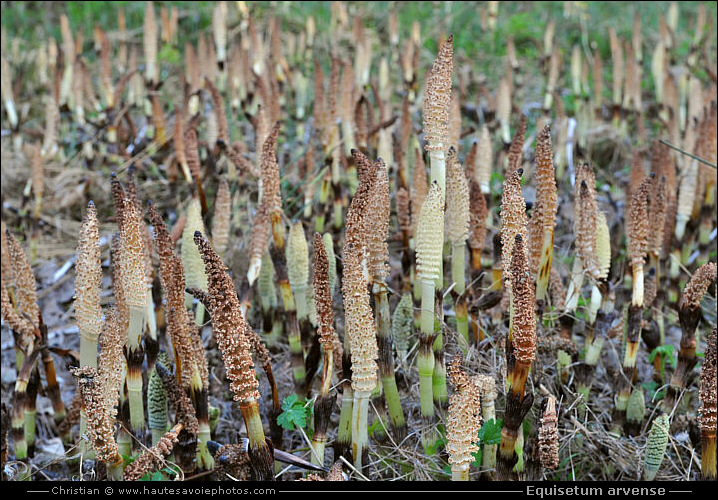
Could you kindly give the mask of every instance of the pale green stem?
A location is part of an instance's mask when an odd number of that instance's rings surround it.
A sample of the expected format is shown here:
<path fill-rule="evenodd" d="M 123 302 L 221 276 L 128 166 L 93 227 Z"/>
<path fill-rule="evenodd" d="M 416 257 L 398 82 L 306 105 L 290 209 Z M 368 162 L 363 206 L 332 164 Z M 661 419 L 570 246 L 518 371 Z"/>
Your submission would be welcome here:
<path fill-rule="evenodd" d="M 452 477 L 452 481 L 469 481 L 469 469 L 468 464 L 462 464 L 460 465 L 451 465 Z"/>
<path fill-rule="evenodd" d="M 354 396 L 354 401 L 352 413 L 352 445 L 353 461 L 354 465 L 358 470 L 362 470 L 362 455 L 365 449 L 368 445 L 368 411 L 371 392 L 365 391 L 355 391 Z"/>
<path fill-rule="evenodd" d="M 419 374 L 420 388 L 420 399 L 421 415 L 424 417 L 434 417 L 433 378 L 435 360 L 433 353 L 430 349 L 420 347 L 420 350 L 417 357 L 417 366 Z"/>
<path fill-rule="evenodd" d="M 198 438 L 197 445 L 197 463 L 204 470 L 213 470 L 215 465 L 213 456 L 212 456 L 207 447 L 207 443 L 211 440 L 211 434 L 209 422 L 199 422 L 199 426 L 197 438 Z"/>
<path fill-rule="evenodd" d="M 297 315 L 298 320 L 301 321 L 308 318 L 309 314 L 309 310 L 307 302 L 306 286 L 298 286 L 292 288 L 292 290 L 296 307 Z"/>
<path fill-rule="evenodd" d="M 421 279 L 421 331 L 422 335 L 433 335 L 434 331 L 435 310 L 434 303 L 435 282 L 423 279 Z"/>

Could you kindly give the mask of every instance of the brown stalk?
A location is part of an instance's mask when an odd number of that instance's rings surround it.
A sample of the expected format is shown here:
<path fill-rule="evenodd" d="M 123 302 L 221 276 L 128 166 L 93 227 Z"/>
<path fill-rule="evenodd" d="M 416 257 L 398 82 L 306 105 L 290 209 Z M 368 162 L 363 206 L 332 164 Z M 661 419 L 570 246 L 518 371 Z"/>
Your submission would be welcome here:
<path fill-rule="evenodd" d="M 314 406 L 315 410 L 315 423 L 312 444 L 316 455 L 312 457 L 319 465 L 323 465 L 324 459 L 324 447 L 326 439 L 326 433 L 331 417 L 336 398 L 330 395 L 334 362 L 334 345 L 340 341 L 334 329 L 334 318 L 333 305 L 329 274 L 329 264 L 323 240 L 319 233 L 315 233 L 313 242 L 314 252 L 314 275 L 313 282 L 318 324 L 317 330 L 318 340 L 322 347 L 323 357 L 321 384 L 321 389 Z"/>
<path fill-rule="evenodd" d="M 212 242 L 217 253 L 221 256 L 226 252 L 229 243 L 232 203 L 229 185 L 226 176 L 222 176 L 220 180 L 215 199 L 214 215 L 212 223 Z"/>
<path fill-rule="evenodd" d="M 71 371 L 78 380 L 78 389 L 82 395 L 82 409 L 87 418 L 87 429 L 91 445 L 96 455 L 97 459 L 105 463 L 108 468 L 108 476 L 116 480 L 118 473 L 121 477 L 123 460 L 119 452 L 114 433 L 114 416 L 107 413 L 109 404 L 102 378 L 95 368 L 87 366 L 80 368 L 76 368 Z"/>
<path fill-rule="evenodd" d="M 173 446 L 179 441 L 179 435 L 184 427 L 182 423 L 178 423 L 171 428 L 157 443 L 134 460 L 124 471 L 124 480 L 129 481 L 139 481 L 145 475 L 167 463 L 163 457 L 169 455 L 173 452 Z"/>
<path fill-rule="evenodd" d="M 717 375 L 716 356 L 716 326 L 706 339 L 706 348 L 701 373 L 699 398 L 700 398 L 699 420 L 701 431 L 702 446 L 701 453 L 701 472 L 704 480 L 716 480 L 716 431 L 718 419 L 716 388 Z"/>
<path fill-rule="evenodd" d="M 559 464 L 559 448 L 558 423 L 558 418 L 556 406 L 556 398 L 553 396 L 549 396 L 546 401 L 545 409 L 541 421 L 538 438 L 539 446 L 540 460 L 543 467 L 549 469 L 556 469 Z"/>
<path fill-rule="evenodd" d="M 123 200 L 122 223 L 120 227 L 119 250 L 119 259 L 121 263 L 118 270 L 121 283 L 122 295 L 127 305 L 129 314 L 129 323 L 127 331 L 127 347 L 126 354 L 128 369 L 127 377 L 131 412 L 132 427 L 136 430 L 144 428 L 145 420 L 142 399 L 142 392 L 143 384 L 142 375 L 145 352 L 141 341 L 146 329 L 147 314 L 147 303 L 149 296 L 146 279 L 146 262 L 145 243 L 143 233 L 144 226 L 140 211 L 131 196 L 126 196 Z"/>
<path fill-rule="evenodd" d="M 650 201 L 654 174 L 645 177 L 631 197 L 627 215 L 627 230 L 629 243 L 628 252 L 633 275 L 633 283 L 632 306 L 643 307 L 644 301 L 643 291 L 644 285 L 644 265 L 648 250 L 648 234 L 649 230 L 648 207 Z"/>
<path fill-rule="evenodd" d="M 529 372 L 535 357 L 536 342 L 535 292 L 529 271 L 523 236 L 518 232 L 514 237 L 514 243 L 512 247 L 509 272 L 513 299 L 513 311 L 507 348 L 507 388 L 504 424 L 501 433 L 501 442 L 497 452 L 497 467 L 496 474 L 497 480 L 509 480 L 515 478 L 514 466 L 518 460 L 515 444 L 524 419 L 530 410 L 533 403 L 533 392 L 526 393 L 526 384 Z"/>
<path fill-rule="evenodd" d="M 211 315 L 214 334 L 223 357 L 227 377 L 230 382 L 230 388 L 239 404 L 248 433 L 250 458 L 257 480 L 268 480 L 273 479 L 273 461 L 271 445 L 266 442 L 259 412 L 258 400 L 260 396 L 250 349 L 254 333 L 242 314 L 234 285 L 221 259 L 201 233 L 195 232 L 194 240 L 204 261 L 208 280 L 208 291 L 204 293 L 195 289 L 189 290 L 203 302 Z"/>
<path fill-rule="evenodd" d="M 506 176 L 521 168 L 523 163 L 523 150 L 525 139 L 527 120 L 526 115 L 522 114 L 519 123 L 512 139 L 507 158 L 507 167 L 505 172 Z"/>
<path fill-rule="evenodd" d="M 696 347 L 696 341 L 695 334 L 702 315 L 700 304 L 702 298 L 712 283 L 716 281 L 717 268 L 715 262 L 710 262 L 697 269 L 683 291 L 679 305 L 678 315 L 682 333 L 676 369 L 673 374 L 663 402 L 663 408 L 666 413 L 671 414 L 682 396 L 683 390 L 687 388 L 691 373 L 698 360 L 695 353 Z"/>
<path fill-rule="evenodd" d="M 502 202 L 500 215 L 501 221 L 501 259 L 503 267 L 503 274 L 504 282 L 510 282 L 511 272 L 510 273 L 511 259 L 515 238 L 517 234 L 522 234 L 522 241 L 525 240 L 527 227 L 526 204 L 522 195 L 521 180 L 524 170 L 520 168 L 507 174 L 503 186 Z"/>
<path fill-rule="evenodd" d="M 558 205 L 558 200 L 550 132 L 548 124 L 538 135 L 536 149 L 536 200 L 532 214 L 532 226 L 537 227 L 530 235 L 531 250 L 529 263 L 532 274 L 536 276 L 536 297 L 538 301 L 544 301 L 548 287 L 553 254 L 554 230 Z"/>

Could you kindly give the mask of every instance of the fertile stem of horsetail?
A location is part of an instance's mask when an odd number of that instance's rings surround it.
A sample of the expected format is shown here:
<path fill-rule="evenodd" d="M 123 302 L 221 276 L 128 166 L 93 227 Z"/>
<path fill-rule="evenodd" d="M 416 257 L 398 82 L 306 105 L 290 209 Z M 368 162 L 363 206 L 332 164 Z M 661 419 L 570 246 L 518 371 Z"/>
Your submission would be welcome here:
<path fill-rule="evenodd" d="M 182 245 L 181 250 L 182 264 L 185 271 L 187 287 L 199 289 L 205 291 L 207 290 L 207 279 L 201 257 L 196 247 L 193 242 L 193 236 L 195 231 L 199 231 L 204 234 L 206 230 L 203 221 L 201 204 L 199 198 L 193 198 L 190 203 L 187 209 L 187 220 L 182 233 Z M 204 314 L 205 308 L 202 303 L 198 303 L 195 312 L 195 322 L 200 326 L 204 324 Z M 186 294 L 185 305 L 188 309 L 192 309 L 193 300 L 191 294 Z"/>
<path fill-rule="evenodd" d="M 18 241 L 9 231 L 5 230 L 3 241 L 3 258 L 2 315 L 14 332 L 16 369 L 20 372 L 24 369 L 22 387 L 17 386 L 21 382 L 16 382 L 16 402 L 13 408 L 13 433 L 22 442 L 26 443 L 26 450 L 32 450 L 35 436 L 35 404 L 39 380 L 37 369 L 37 356 L 39 352 L 35 346 L 40 330 L 41 315 L 38 305 L 36 280 L 28 256 Z M 14 285 L 13 304 L 10 297 L 10 284 Z M 34 357 L 32 363 L 28 365 L 26 361 L 30 356 Z M 12 281 L 6 280 L 8 274 L 12 275 Z M 24 429 L 21 435 L 17 426 Z"/>
<path fill-rule="evenodd" d="M 716 387 L 717 356 L 716 351 L 716 326 L 707 337 L 705 355 L 701 372 L 700 391 L 699 396 L 700 400 L 699 421 L 701 429 L 701 438 L 702 442 L 701 453 L 701 472 L 704 480 L 716 480 L 716 431 L 718 419 Z"/>
<path fill-rule="evenodd" d="M 320 465 L 324 465 L 324 455 L 326 440 L 326 431 L 331 418 L 334 399 L 329 393 L 331 388 L 334 363 L 334 346 L 339 342 L 333 326 L 334 320 L 332 294 L 329 271 L 330 267 L 327 252 L 322 238 L 319 233 L 315 233 L 313 242 L 314 250 L 314 275 L 313 282 L 318 324 L 317 335 L 322 346 L 323 358 L 320 393 L 314 405 L 315 422 L 312 443 L 313 450 L 312 461 Z"/>
<path fill-rule="evenodd" d="M 545 301 L 548 286 L 553 252 L 554 232 L 558 203 L 550 129 L 548 125 L 538 134 L 535 154 L 536 158 L 536 202 L 533 209 L 532 216 L 538 229 L 532 237 L 531 245 L 534 250 L 540 248 L 537 263 L 532 251 L 531 263 L 536 265 L 536 301 Z M 540 247 L 537 242 L 541 241 Z"/>
<path fill-rule="evenodd" d="M 421 414 L 425 424 L 429 424 L 422 436 L 422 441 L 425 447 L 431 445 L 436 437 L 433 424 L 434 412 L 433 377 L 435 361 L 431 346 L 436 338 L 435 327 L 436 318 L 435 303 L 436 284 L 440 274 L 443 246 L 444 196 L 440 186 L 435 179 L 431 184 L 428 194 L 421 209 L 415 235 L 417 268 L 418 278 L 421 284 L 421 334 L 417 365 L 419 370 Z"/>
<path fill-rule="evenodd" d="M 479 375 L 476 383 L 480 386 L 482 419 L 484 423 L 496 420 L 495 409 L 495 401 L 497 397 L 496 386 L 496 381 L 493 377 L 485 375 Z M 497 445 L 484 442 L 483 446 L 482 455 L 482 466 L 485 471 L 493 471 L 496 465 Z"/>
<path fill-rule="evenodd" d="M 80 230 L 77 254 L 75 281 L 75 312 L 80 338 L 80 366 L 89 366 L 97 369 L 97 343 L 102 327 L 102 313 L 100 305 L 100 296 L 102 275 L 97 214 L 94 203 L 90 201 Z M 84 434 L 86 427 L 86 416 L 81 411 L 80 422 L 80 435 Z"/>
<path fill-rule="evenodd" d="M 276 122 L 266 139 L 262 149 L 261 163 L 263 191 L 262 208 L 269 218 L 273 243 L 270 249 L 270 254 L 274 263 L 277 279 L 284 308 L 285 321 L 292 359 L 292 365 L 296 395 L 303 396 L 306 392 L 305 382 L 306 376 L 300 330 L 295 299 L 288 275 L 287 248 L 285 236 L 286 231 L 282 218 L 282 203 L 279 174 L 279 168 L 276 157 L 276 143 L 279 132 L 279 123 Z"/>
<path fill-rule="evenodd" d="M 83 376 L 79 380 L 79 389 L 83 399 L 83 409 L 87 418 L 87 428 L 90 439 L 90 445 L 98 460 L 105 462 L 108 470 L 108 479 L 121 479 L 124 464 L 119 446 L 120 436 L 130 437 L 128 433 L 120 433 L 115 441 L 114 431 L 120 388 L 124 383 L 126 370 L 126 362 L 122 352 L 125 345 L 125 335 L 117 309 L 112 308 L 107 311 L 99 340 L 100 352 L 97 361 L 97 368 L 83 367 L 79 370 L 92 370 L 84 374 L 91 378 L 94 370 L 98 374 L 93 380 L 85 380 L 89 384 L 83 387 Z"/>
<path fill-rule="evenodd" d="M 469 347 L 469 332 L 466 290 L 466 244 L 469 234 L 470 207 L 469 186 L 464 170 L 458 160 L 456 151 L 452 146 L 449 151 L 446 190 L 446 225 L 448 238 L 451 243 L 452 252 L 451 259 L 452 279 L 456 295 L 455 310 L 458 333 L 465 342 L 460 346 L 465 350 Z"/>
<path fill-rule="evenodd" d="M 632 269 L 633 282 L 632 303 L 633 307 L 643 307 L 644 299 L 644 264 L 648 249 L 648 205 L 652 189 L 653 173 L 644 179 L 638 187 L 637 191 L 632 195 L 627 214 L 629 247 L 628 251 Z"/>
<path fill-rule="evenodd" d="M 216 339 L 222 355 L 231 390 L 234 394 L 234 399 L 239 402 L 240 409 L 246 426 L 249 443 L 249 457 L 257 480 L 269 480 L 273 478 L 273 459 L 270 447 L 266 441 L 262 425 L 258 402 L 260 395 L 258 391 L 258 383 L 250 350 L 251 346 L 250 337 L 255 334 L 242 315 L 238 297 L 232 280 L 226 271 L 226 267 L 207 240 L 198 231 L 193 238 L 203 259 L 208 280 L 208 290 L 206 294 L 196 290 L 191 290 L 208 306 Z"/>
<path fill-rule="evenodd" d="M 438 183 L 442 195 L 446 197 L 446 156 L 449 145 L 449 120 L 451 104 L 453 61 L 453 34 L 449 36 L 441 46 L 427 78 L 423 108 L 423 128 L 425 143 L 425 150 L 429 153 L 430 163 L 430 181 Z M 443 288 L 443 262 L 440 261 L 437 279 L 439 289 Z M 441 229 L 443 233 L 443 222 Z"/>
<path fill-rule="evenodd" d="M 80 338 L 80 366 L 89 366 L 97 369 L 97 343 L 102 327 L 102 313 L 100 305 L 100 297 L 102 273 L 101 266 L 97 212 L 94 203 L 90 201 L 80 230 L 77 254 L 75 286 L 76 316 Z"/>
<path fill-rule="evenodd" d="M 576 174 L 574 235 L 576 255 L 574 261 L 564 311 L 560 318 L 561 328 L 561 337 L 570 340 L 572 336 L 573 314 L 577 307 L 584 280 L 587 274 L 595 280 L 599 280 L 597 257 L 597 211 L 595 175 L 592 168 L 588 163 L 580 164 Z M 568 383 L 570 359 L 565 350 L 558 350 L 557 354 L 559 366 L 558 370 L 562 383 Z"/>
<path fill-rule="evenodd" d="M 173 451 L 173 447 L 179 440 L 181 433 L 184 429 L 184 424 L 180 422 L 175 425 L 169 430 L 162 434 L 152 447 L 148 449 L 137 457 L 124 471 L 124 480 L 131 481 L 138 481 L 147 475 L 151 474 L 154 470 L 159 468 L 166 463 L 164 459 L 164 455 L 170 455 Z"/>
<path fill-rule="evenodd" d="M 344 241 L 344 278 L 342 286 L 347 320 L 345 328 L 343 362 L 343 378 L 347 379 L 350 372 L 352 373 L 350 386 L 344 385 L 340 422 L 335 451 L 343 452 L 347 445 L 347 424 L 350 423 L 352 457 L 355 463 L 363 464 L 368 439 L 367 432 L 368 405 L 372 394 L 377 385 L 376 360 L 378 353 L 374 322 L 368 296 L 367 283 L 369 256 L 366 249 L 370 224 L 368 220 L 373 202 L 372 198 L 379 175 L 379 170 L 385 168 L 382 161 L 372 162 L 359 150 L 353 150 L 352 155 L 357 165 L 359 185 L 347 212 L 345 236 Z"/>
<path fill-rule="evenodd" d="M 453 481 L 469 481 L 469 467 L 475 461 L 474 453 L 478 452 L 479 448 L 477 444 L 481 418 L 480 386 L 462 370 L 462 355 L 456 354 L 448 364 L 448 378 L 455 392 L 451 395 L 446 426 L 447 446 Z"/>
<path fill-rule="evenodd" d="M 677 366 L 671 378 L 663 404 L 664 413 L 672 414 L 683 390 L 687 388 L 690 375 L 698 360 L 696 356 L 696 331 L 702 315 L 700 304 L 702 298 L 712 283 L 716 281 L 717 269 L 715 262 L 710 262 L 697 269 L 684 289 L 679 304 L 679 321 L 682 333 L 680 343 Z"/>
<path fill-rule="evenodd" d="M 397 441 L 401 441 L 406 434 L 406 423 L 400 400 L 396 382 L 393 358 L 393 343 L 388 295 L 388 288 L 386 283 L 389 273 L 388 263 L 389 259 L 388 245 L 390 210 L 390 189 L 387 168 L 380 158 L 378 168 L 374 169 L 376 177 L 369 201 L 368 212 L 364 219 L 367 228 L 365 240 L 367 251 L 367 267 L 372 288 L 379 354 L 379 373 L 392 427 Z"/>
<path fill-rule="evenodd" d="M 558 424 L 558 418 L 556 406 L 556 398 L 550 395 L 547 400 L 546 405 L 541 421 L 541 425 L 538 436 L 539 451 L 541 464 L 544 468 L 553 470 L 559 466 L 559 447 Z"/>
<path fill-rule="evenodd" d="M 352 410 L 352 453 L 354 466 L 361 471 L 366 464 L 366 454 L 368 454 L 368 412 L 371 395 L 377 384 L 377 363 L 378 351 L 376 334 L 362 262 L 365 257 L 365 250 L 359 245 L 351 244 L 345 248 L 343 290 L 345 313 L 345 335 L 349 338 L 352 355 L 352 386 L 354 400 Z"/>
<path fill-rule="evenodd" d="M 150 203 L 150 216 L 154 227 L 155 243 L 159 257 L 160 280 L 164 292 L 167 326 L 166 330 L 171 340 L 175 356 L 176 374 L 177 379 L 190 397 L 198 420 L 198 431 L 191 434 L 187 427 L 181 434 L 178 454 L 182 460 L 185 454 L 190 457 L 196 454 L 196 463 L 201 469 L 210 470 L 214 467 L 214 461 L 207 449 L 207 443 L 211 438 L 208 410 L 209 377 L 205 352 L 196 324 L 185 307 L 186 280 L 181 259 L 173 251 L 174 244 L 166 225 Z M 166 430 L 166 421 L 163 429 L 160 422 L 152 429 L 159 438 Z M 187 463 L 193 462 L 193 458 L 188 458 Z M 198 270 L 205 274 L 204 268 Z"/>
<path fill-rule="evenodd" d="M 101 376 L 97 372 L 95 368 L 86 366 L 81 368 L 74 369 L 73 373 L 78 379 L 78 384 L 83 400 L 83 407 L 88 419 L 88 432 L 91 444 L 98 459 L 107 465 L 108 480 L 122 480 L 123 466 L 123 459 L 114 436 L 114 417 L 107 412 L 107 403 L 108 395 Z"/>
<path fill-rule="evenodd" d="M 513 309 L 510 328 L 510 340 L 507 346 L 507 385 L 506 408 L 500 446 L 497 453 L 497 480 L 507 480 L 513 477 L 513 469 L 518 461 L 515 445 L 519 432 L 522 432 L 522 422 L 530 410 L 533 402 L 533 393 L 526 394 L 526 383 L 530 369 L 535 357 L 536 346 L 535 291 L 529 271 L 526 252 L 522 234 L 518 232 L 514 237 L 514 243 L 512 247 L 508 280 L 511 285 Z"/>
<path fill-rule="evenodd" d="M 622 363 L 623 374 L 619 381 L 619 389 L 616 398 L 616 405 L 613 417 L 612 433 L 621 434 L 621 428 L 627 425 L 626 419 L 626 412 L 636 374 L 638 350 L 642 325 L 642 316 L 644 308 L 644 279 L 643 266 L 648 246 L 648 205 L 653 175 L 645 177 L 632 196 L 627 215 L 628 225 L 629 255 L 633 271 L 633 290 L 632 301 L 628 308 L 624 355 Z"/>
<path fill-rule="evenodd" d="M 143 393 L 142 365 L 144 357 L 144 352 L 141 341 L 146 324 L 147 304 L 149 292 L 146 286 L 144 257 L 145 258 L 142 221 L 140 212 L 136 204 L 127 196 L 123 201 L 122 224 L 120 228 L 120 247 L 121 273 L 120 278 L 125 300 L 129 309 L 129 323 L 127 333 L 127 349 L 126 354 L 128 370 L 127 377 L 128 398 L 130 407 L 130 422 L 133 429 L 138 430 L 143 428 L 145 424 Z"/>

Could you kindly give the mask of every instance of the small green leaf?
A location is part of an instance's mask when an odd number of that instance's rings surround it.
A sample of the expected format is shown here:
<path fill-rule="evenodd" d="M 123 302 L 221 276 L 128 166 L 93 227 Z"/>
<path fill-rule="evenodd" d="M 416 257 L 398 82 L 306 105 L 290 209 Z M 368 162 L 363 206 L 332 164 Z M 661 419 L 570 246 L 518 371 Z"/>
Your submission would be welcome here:
<path fill-rule="evenodd" d="M 650 353 L 648 358 L 649 362 L 653 362 L 653 361 L 658 354 L 661 354 L 664 360 L 668 360 L 672 367 L 675 368 L 676 366 L 676 361 L 674 355 L 674 346 L 671 344 L 666 344 L 657 347 Z"/>
<path fill-rule="evenodd" d="M 486 444 L 493 445 L 498 445 L 501 441 L 501 430 L 503 426 L 503 420 L 499 419 L 499 420 L 492 419 L 484 423 L 484 425 L 478 430 L 478 440 Z"/>
<path fill-rule="evenodd" d="M 277 424 L 288 430 L 292 430 L 296 427 L 306 428 L 308 414 L 311 410 L 311 405 L 306 405 L 306 400 L 303 402 L 299 400 L 296 394 L 292 394 L 284 399 L 282 406 L 283 411 L 277 418 Z"/>

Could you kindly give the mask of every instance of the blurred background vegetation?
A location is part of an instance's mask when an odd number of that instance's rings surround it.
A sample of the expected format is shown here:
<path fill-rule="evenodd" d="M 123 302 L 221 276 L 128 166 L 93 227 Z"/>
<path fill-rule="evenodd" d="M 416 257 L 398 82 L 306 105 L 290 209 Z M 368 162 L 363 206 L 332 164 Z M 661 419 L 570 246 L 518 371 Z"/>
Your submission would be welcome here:
<path fill-rule="evenodd" d="M 456 50 L 480 61 L 483 56 L 504 56 L 505 46 L 500 41 L 508 35 L 513 36 L 519 56 L 529 56 L 538 51 L 545 24 L 550 18 L 558 22 L 556 36 L 571 44 L 586 34 L 588 43 L 595 43 L 605 57 L 609 55 L 607 31 L 611 25 L 620 37 L 630 38 L 634 13 L 639 12 L 643 26 L 649 28 L 644 36 L 657 35 L 660 15 L 667 13 L 669 2 L 570 2 L 557 1 L 535 2 L 500 2 L 498 27 L 493 40 L 484 35 L 480 27 L 480 2 L 389 2 L 348 2 L 350 15 L 363 17 L 366 24 L 381 29 L 387 25 L 389 12 L 396 9 L 402 32 L 408 34 L 414 21 L 420 22 L 426 49 L 434 49 L 440 33 L 453 33 Z M 135 29 L 140 35 L 145 2 L 134 1 L 95 2 L 91 1 L 2 1 L 2 29 L 9 38 L 18 37 L 30 44 L 39 43 L 49 35 L 60 39 L 60 15 L 66 13 L 75 32 L 83 32 L 86 43 L 91 43 L 93 26 L 98 25 L 110 33 L 117 24 L 117 12 L 124 9 L 128 29 Z M 315 18 L 318 27 L 329 24 L 331 2 L 311 1 L 274 1 L 270 2 L 245 2 L 254 16 L 260 19 L 267 15 L 278 15 L 289 27 L 302 25 L 309 14 Z M 210 28 L 214 2 L 156 1 L 156 7 L 179 7 L 182 44 L 186 41 L 196 41 L 199 32 Z M 679 31 L 688 30 L 700 3 L 706 3 L 709 22 L 715 32 L 716 2 L 700 2 L 680 1 Z M 569 2 L 576 15 L 566 18 L 566 6 Z M 679 51 L 688 51 L 690 44 L 686 41 Z M 237 9 L 229 8 L 230 17 L 237 15 Z"/>

